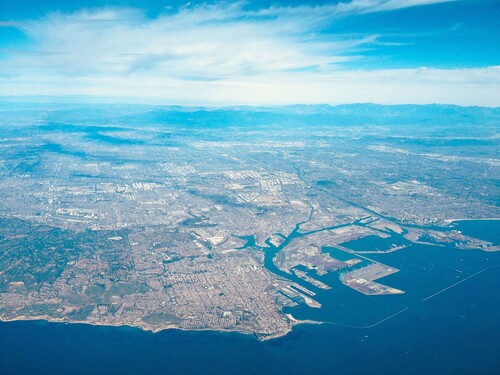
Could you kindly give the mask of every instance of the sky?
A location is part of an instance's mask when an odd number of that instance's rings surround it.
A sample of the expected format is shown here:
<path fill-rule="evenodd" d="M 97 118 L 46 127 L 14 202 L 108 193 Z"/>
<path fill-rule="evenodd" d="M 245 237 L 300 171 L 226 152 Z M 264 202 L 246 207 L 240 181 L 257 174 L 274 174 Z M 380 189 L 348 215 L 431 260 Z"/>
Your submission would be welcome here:
<path fill-rule="evenodd" d="M 384 104 L 417 104 L 438 103 L 463 105 L 500 106 L 500 0 L 441 0 L 247 1 L 219 1 L 97 0 L 86 1 L 70 0 L 0 0 L 0 96 L 73 98 L 134 103 L 200 105 L 224 105 L 335 104 L 368 102 Z"/>

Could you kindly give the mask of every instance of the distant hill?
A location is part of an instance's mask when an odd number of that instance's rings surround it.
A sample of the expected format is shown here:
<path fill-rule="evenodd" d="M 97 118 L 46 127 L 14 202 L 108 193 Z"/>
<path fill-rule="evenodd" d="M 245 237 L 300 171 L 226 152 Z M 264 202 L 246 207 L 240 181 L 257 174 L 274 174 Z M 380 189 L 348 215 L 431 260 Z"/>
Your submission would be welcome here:
<path fill-rule="evenodd" d="M 296 126 L 319 125 L 342 126 L 359 125 L 472 125 L 477 123 L 495 125 L 500 124 L 500 107 L 466 107 L 434 104 L 426 105 L 381 105 L 368 103 L 331 106 L 323 104 L 317 105 L 298 105 L 263 107 L 242 106 L 232 107 L 199 107 L 105 104 L 49 103 L 33 103 L 0 100 L 0 113 L 34 113 L 46 117 L 47 121 L 83 123 L 93 122 L 97 125 L 105 123 L 111 125 L 174 125 L 212 127 L 237 126 L 292 125 Z"/>
<path fill-rule="evenodd" d="M 476 123 L 485 123 L 498 124 L 500 119 L 500 108 L 472 107 L 464 107 L 449 105 L 404 105 L 390 106 L 371 104 L 352 104 L 335 106 L 323 105 L 302 105 L 267 107 L 233 107 L 212 109 L 208 108 L 154 108 L 141 113 L 131 114 L 121 117 L 124 122 L 140 122 L 152 124 L 176 124 L 205 126 L 287 124 L 302 125 L 330 125 L 334 126 L 363 125 L 423 125 L 428 124 L 432 125 L 447 124 L 468 125 Z"/>

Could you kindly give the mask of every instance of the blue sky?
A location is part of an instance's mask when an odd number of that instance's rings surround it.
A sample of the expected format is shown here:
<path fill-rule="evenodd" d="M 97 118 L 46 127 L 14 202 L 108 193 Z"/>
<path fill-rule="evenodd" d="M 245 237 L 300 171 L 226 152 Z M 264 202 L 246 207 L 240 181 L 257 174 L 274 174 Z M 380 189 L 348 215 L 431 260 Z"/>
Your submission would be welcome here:
<path fill-rule="evenodd" d="M 385 104 L 408 103 L 443 103 L 496 106 L 500 105 L 500 28 L 498 20 L 500 2 L 491 0 L 406 0 L 298 1 L 197 2 L 144 0 L 44 1 L 23 1 L 3 0 L 0 4 L 0 96 L 94 96 L 119 101 L 172 104 L 203 104 L 207 105 L 375 102 Z"/>

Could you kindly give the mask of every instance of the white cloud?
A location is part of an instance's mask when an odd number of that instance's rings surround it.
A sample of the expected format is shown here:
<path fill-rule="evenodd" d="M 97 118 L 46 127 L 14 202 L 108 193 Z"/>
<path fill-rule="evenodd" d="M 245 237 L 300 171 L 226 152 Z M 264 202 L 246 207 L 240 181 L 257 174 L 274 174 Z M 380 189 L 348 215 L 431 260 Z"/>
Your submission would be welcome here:
<path fill-rule="evenodd" d="M 368 13 L 394 10 L 418 6 L 434 4 L 457 1 L 455 0 L 360 0 L 345 4 L 348 8 L 348 4 L 352 4 L 351 6 L 363 12 Z"/>
<path fill-rule="evenodd" d="M 303 17 L 297 17 L 287 8 L 274 9 L 272 18 L 264 11 L 244 11 L 242 2 L 229 5 L 208 5 L 192 8 L 185 8 L 174 14 L 162 15 L 155 19 L 146 19 L 139 10 L 125 9 L 106 9 L 66 14 L 52 14 L 42 20 L 24 22 L 23 31 L 37 43 L 37 55 L 19 55 L 11 66 L 11 71 L 27 69 L 46 70 L 69 76 L 87 74 L 126 75 L 139 72 L 154 72 L 159 75 L 187 79 L 224 79 L 232 76 L 253 75 L 265 72 L 304 69 L 329 69 L 331 65 L 354 58 L 347 53 L 354 51 L 356 47 L 373 41 L 374 37 L 331 38 L 327 40 L 307 35 L 316 31 L 317 23 L 321 17 L 319 8 L 309 8 Z"/>
<path fill-rule="evenodd" d="M 280 7 L 250 10 L 241 2 L 185 7 L 175 12 L 163 14 L 150 20 L 140 10 L 119 8 L 84 10 L 69 14 L 55 13 L 38 20 L 25 21 L 18 25 L 34 42 L 34 50 L 9 55 L 0 65 L 4 78 L 0 80 L 0 90 L 7 95 L 97 95 L 129 97 L 134 99 L 181 103 L 227 104 L 241 103 L 254 104 L 308 103 L 321 102 L 449 102 L 460 104 L 498 105 L 493 96 L 487 97 L 499 86 L 499 68 L 449 70 L 424 69 L 368 71 L 345 71 L 348 62 L 359 58 L 360 51 L 377 42 L 378 35 L 323 35 L 320 30 L 337 18 L 372 12 L 391 10 L 448 1 L 444 0 L 356 0 L 336 5 Z"/>
<path fill-rule="evenodd" d="M 211 82 L 199 81 L 192 81 L 188 84 L 183 80 L 153 75 L 140 75 L 112 77 L 100 76 L 74 77 L 68 85 L 67 78 L 59 76 L 27 77 L 12 79 L 0 79 L 2 91 L 11 95 L 84 95 L 108 97 L 115 97 L 129 102 L 163 104 L 224 105 L 248 104 L 253 105 L 267 105 L 301 103 L 307 104 L 324 103 L 334 104 L 360 102 L 371 102 L 385 104 L 411 104 L 442 103 L 468 105 L 500 106 L 498 94 L 500 86 L 500 66 L 487 68 L 446 70 L 425 68 L 367 71 L 341 71 L 326 74 L 302 73 L 291 76 L 286 74 L 270 74 L 261 79 L 246 77 Z"/>

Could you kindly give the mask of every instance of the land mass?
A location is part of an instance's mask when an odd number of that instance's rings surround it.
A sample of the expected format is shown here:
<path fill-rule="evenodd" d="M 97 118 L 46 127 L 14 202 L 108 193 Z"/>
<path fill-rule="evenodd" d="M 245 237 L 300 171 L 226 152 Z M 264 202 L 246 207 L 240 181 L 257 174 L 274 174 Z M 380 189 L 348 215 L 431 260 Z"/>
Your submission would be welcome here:
<path fill-rule="evenodd" d="M 414 244 L 429 244 L 479 252 L 498 252 L 500 244 L 460 233 L 449 218 L 471 219 L 498 218 L 498 140 L 496 129 L 497 110 L 453 107 L 416 107 L 421 127 L 408 126 L 410 115 L 390 117 L 409 108 L 304 106 L 273 108 L 192 109 L 127 106 L 24 105 L 2 104 L 0 151 L 0 321 L 31 320 L 137 327 L 154 332 L 165 329 L 230 331 L 252 334 L 263 340 L 283 336 L 299 323 L 319 323 L 312 319 L 294 319 L 294 307 L 321 311 L 324 293 L 336 293 L 329 277 L 333 274 L 344 286 L 369 296 L 404 294 L 403 287 L 377 280 L 403 270 L 376 260 L 377 255 L 411 250 Z M 374 121 L 374 112 L 382 110 L 391 120 Z M 447 120 L 460 118 L 462 122 L 450 124 Z"/>

